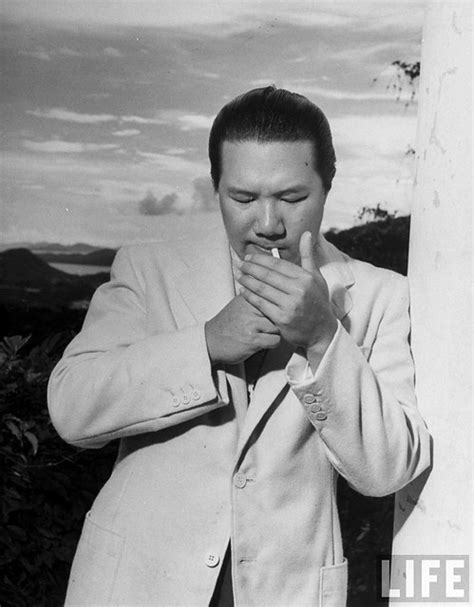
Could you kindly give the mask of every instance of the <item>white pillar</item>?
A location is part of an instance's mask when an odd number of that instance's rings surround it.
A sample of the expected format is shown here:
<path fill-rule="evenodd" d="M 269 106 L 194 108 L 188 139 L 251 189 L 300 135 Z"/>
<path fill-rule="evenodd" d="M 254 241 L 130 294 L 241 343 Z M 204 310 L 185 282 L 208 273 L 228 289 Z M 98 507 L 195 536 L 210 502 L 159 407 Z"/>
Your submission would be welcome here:
<path fill-rule="evenodd" d="M 417 173 L 412 214 L 409 263 L 412 319 L 412 345 L 416 368 L 416 384 L 419 407 L 433 436 L 433 469 L 425 484 L 417 481 L 396 495 L 393 555 L 470 555 L 473 571 L 473 471 L 472 325 L 472 5 L 470 1 L 430 1 L 426 7 L 422 53 L 417 142 Z M 419 603 L 394 601 L 394 607 Z M 474 590 L 471 577 L 471 600 L 474 605 Z"/>

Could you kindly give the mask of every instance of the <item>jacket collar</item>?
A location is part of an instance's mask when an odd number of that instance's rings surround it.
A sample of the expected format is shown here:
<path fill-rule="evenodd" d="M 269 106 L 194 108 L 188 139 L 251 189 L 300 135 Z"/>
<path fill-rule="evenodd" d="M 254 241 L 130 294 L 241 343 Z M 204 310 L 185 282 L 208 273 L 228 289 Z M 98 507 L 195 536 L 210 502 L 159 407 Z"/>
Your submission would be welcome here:
<path fill-rule="evenodd" d="M 340 321 L 346 316 L 352 307 L 352 299 L 348 290 L 353 285 L 355 281 L 353 274 L 350 268 L 349 258 L 330 243 L 321 235 L 319 235 L 319 253 L 317 259 L 317 263 L 322 274 L 328 286 L 330 300 L 332 304 L 334 313 Z"/>

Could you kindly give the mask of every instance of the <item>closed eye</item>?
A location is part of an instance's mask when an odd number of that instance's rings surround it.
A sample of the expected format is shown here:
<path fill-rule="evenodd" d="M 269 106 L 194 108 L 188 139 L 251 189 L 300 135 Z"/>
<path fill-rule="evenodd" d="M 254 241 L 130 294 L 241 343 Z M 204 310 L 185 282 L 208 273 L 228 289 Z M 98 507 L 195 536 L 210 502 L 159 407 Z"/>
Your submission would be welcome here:
<path fill-rule="evenodd" d="M 305 196 L 294 197 L 290 197 L 282 198 L 281 200 L 284 202 L 291 203 L 295 203 L 303 201 L 307 199 L 308 197 L 308 195 L 303 195 Z"/>
<path fill-rule="evenodd" d="M 233 200 L 240 203 L 249 203 L 256 199 L 252 198 L 254 197 L 246 196 L 239 196 L 233 195 L 235 196 L 231 196 L 232 200 Z"/>

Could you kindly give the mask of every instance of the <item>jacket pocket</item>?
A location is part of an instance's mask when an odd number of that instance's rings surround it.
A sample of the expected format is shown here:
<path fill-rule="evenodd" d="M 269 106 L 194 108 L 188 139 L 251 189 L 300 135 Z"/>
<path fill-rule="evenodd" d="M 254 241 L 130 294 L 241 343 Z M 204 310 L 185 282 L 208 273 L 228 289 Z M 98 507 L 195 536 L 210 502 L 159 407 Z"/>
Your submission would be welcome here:
<path fill-rule="evenodd" d="M 342 563 L 330 566 L 325 566 L 320 568 L 320 598 L 319 603 L 320 607 L 346 607 L 348 575 L 348 563 L 345 557 Z"/>
<path fill-rule="evenodd" d="M 86 517 L 82 532 L 73 562 L 70 575 L 65 605 L 81 605 L 89 607 L 108 604 L 112 593 L 124 542 L 123 537 L 99 525 L 92 520 L 89 512 Z"/>

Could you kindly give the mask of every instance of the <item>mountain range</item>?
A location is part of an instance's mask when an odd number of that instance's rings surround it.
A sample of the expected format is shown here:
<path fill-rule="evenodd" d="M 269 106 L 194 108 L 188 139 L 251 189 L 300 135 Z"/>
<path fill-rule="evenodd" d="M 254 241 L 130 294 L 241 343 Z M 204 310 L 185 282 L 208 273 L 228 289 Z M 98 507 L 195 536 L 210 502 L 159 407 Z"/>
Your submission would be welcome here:
<path fill-rule="evenodd" d="M 63 263 L 87 265 L 110 266 L 116 253 L 116 249 L 95 246 L 84 243 L 77 243 L 70 245 L 65 245 L 57 243 L 37 242 L 39 243 L 22 243 L 24 242 L 0 246 L 0 251 L 21 249 L 30 251 L 45 261 L 52 263 Z"/>
<path fill-rule="evenodd" d="M 109 279 L 109 273 L 105 272 L 82 276 L 66 273 L 52 267 L 45 261 L 26 248 L 16 248 L 0 252 L 0 303 L 10 306 L 35 307 L 41 307 L 54 309 L 75 306 L 86 307 L 93 293 L 98 286 Z"/>

